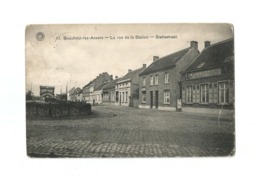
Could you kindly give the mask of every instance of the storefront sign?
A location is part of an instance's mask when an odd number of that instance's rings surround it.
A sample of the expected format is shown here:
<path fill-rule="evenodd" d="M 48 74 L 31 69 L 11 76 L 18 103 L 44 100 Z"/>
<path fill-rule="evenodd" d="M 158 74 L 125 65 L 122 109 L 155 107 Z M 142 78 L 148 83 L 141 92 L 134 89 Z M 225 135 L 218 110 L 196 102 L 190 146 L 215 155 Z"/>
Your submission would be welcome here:
<path fill-rule="evenodd" d="M 186 75 L 187 79 L 194 79 L 207 77 L 219 75 L 221 74 L 221 70 L 219 67 L 218 69 L 214 69 L 210 70 L 197 72 L 191 73 L 190 73 Z"/>

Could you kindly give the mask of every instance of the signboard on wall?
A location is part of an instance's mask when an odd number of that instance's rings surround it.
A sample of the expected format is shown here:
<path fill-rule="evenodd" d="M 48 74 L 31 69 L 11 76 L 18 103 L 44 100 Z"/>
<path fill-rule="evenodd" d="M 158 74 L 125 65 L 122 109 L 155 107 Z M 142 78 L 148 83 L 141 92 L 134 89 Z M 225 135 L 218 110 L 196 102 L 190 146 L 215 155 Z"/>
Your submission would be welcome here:
<path fill-rule="evenodd" d="M 210 70 L 202 71 L 191 73 L 189 73 L 186 75 L 187 79 L 194 79 L 207 77 L 219 75 L 221 74 L 221 70 L 219 67 L 218 69 L 214 69 Z"/>

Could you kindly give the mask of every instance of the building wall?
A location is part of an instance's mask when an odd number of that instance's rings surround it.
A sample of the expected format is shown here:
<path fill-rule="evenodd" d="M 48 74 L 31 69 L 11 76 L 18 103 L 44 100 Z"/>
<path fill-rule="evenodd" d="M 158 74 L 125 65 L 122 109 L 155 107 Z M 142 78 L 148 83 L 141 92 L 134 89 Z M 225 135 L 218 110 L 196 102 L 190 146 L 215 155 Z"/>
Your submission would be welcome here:
<path fill-rule="evenodd" d="M 115 89 L 108 89 L 110 90 L 105 90 L 107 91 L 103 92 L 102 96 L 102 100 L 103 104 L 115 105 Z"/>
<path fill-rule="evenodd" d="M 95 104 L 102 104 L 102 90 L 97 90 L 99 91 L 94 91 L 92 95 L 92 101 L 95 100 Z"/>
<path fill-rule="evenodd" d="M 156 99 L 155 101 L 156 96 L 155 92 L 158 91 L 158 109 L 163 110 L 176 110 L 177 99 L 181 99 L 181 95 L 180 88 L 178 82 L 181 81 L 182 76 L 181 76 L 180 72 L 187 68 L 191 63 L 195 57 L 199 54 L 198 50 L 194 48 L 193 48 L 188 51 L 188 53 L 183 56 L 177 63 L 175 67 L 155 72 L 145 75 L 140 76 L 139 81 L 139 103 L 140 103 L 139 107 L 142 108 L 151 108 L 151 99 L 150 95 L 152 90 L 153 94 L 153 103 L 152 108 L 156 108 Z M 158 74 L 158 85 L 150 85 L 150 76 L 152 75 L 155 77 L 156 74 Z M 164 93 L 169 91 L 170 95 L 170 102 L 171 103 L 167 104 L 164 102 Z M 142 103 L 142 94 L 145 89 L 146 93 L 146 103 Z M 165 73 L 168 72 L 169 74 L 169 83 L 165 83 Z M 146 79 L 146 85 L 147 86 L 143 87 L 143 77 L 147 78 Z"/>
<path fill-rule="evenodd" d="M 118 83 L 117 82 L 115 91 L 118 91 L 119 95 L 118 97 L 118 101 L 114 103 L 116 104 L 114 105 L 129 106 L 130 104 L 130 97 L 132 93 L 130 92 L 134 89 L 131 89 L 132 85 L 131 86 L 131 81 L 125 81 L 127 82 Z M 126 94 L 127 91 L 127 96 Z"/>
<path fill-rule="evenodd" d="M 183 81 L 182 84 L 182 104 L 183 108 L 188 107 L 198 108 L 227 109 L 234 109 L 234 77 L 232 72 L 228 72 L 230 73 L 220 75 L 218 76 L 209 77 L 196 79 Z M 228 103 L 223 105 L 224 104 L 219 103 L 219 82 L 228 82 Z M 202 104 L 201 101 L 201 87 L 200 89 L 201 84 L 208 84 L 208 103 L 206 104 Z M 187 97 L 187 86 L 192 86 L 192 102 L 188 102 Z"/>
<path fill-rule="evenodd" d="M 175 78 L 173 77 L 175 72 L 174 69 L 167 69 L 165 70 L 153 73 L 140 77 L 139 81 L 139 85 L 141 86 L 139 90 L 139 101 L 140 105 L 144 105 L 149 106 L 150 109 L 151 107 L 151 91 L 153 94 L 153 108 L 156 108 L 156 99 L 155 101 L 156 96 L 155 92 L 158 91 L 158 108 L 160 105 L 161 109 L 163 108 L 174 108 L 176 104 L 175 98 L 176 100 L 174 89 Z M 150 79 L 151 75 L 156 76 L 154 75 L 158 74 L 158 85 L 150 85 Z M 164 92 L 166 92 L 166 91 L 170 93 L 170 102 L 169 104 L 165 104 L 164 101 Z M 146 93 L 146 103 L 143 103 L 142 100 L 142 94 L 145 89 Z M 165 83 L 165 73 L 169 73 L 169 83 Z M 143 77 L 147 78 L 146 79 L 146 85 L 147 86 L 143 87 Z M 139 107 L 142 108 L 142 106 Z M 143 107 L 146 108 L 148 107 Z"/>

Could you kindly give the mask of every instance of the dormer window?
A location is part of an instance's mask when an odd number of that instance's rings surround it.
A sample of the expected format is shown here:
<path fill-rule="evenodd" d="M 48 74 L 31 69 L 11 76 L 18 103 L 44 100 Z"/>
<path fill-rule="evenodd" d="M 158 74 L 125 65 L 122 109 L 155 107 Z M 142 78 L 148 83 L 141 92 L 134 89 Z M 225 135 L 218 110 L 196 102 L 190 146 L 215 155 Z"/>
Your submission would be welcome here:
<path fill-rule="evenodd" d="M 201 63 L 196 67 L 199 68 L 200 68 L 204 66 L 205 62 Z"/>

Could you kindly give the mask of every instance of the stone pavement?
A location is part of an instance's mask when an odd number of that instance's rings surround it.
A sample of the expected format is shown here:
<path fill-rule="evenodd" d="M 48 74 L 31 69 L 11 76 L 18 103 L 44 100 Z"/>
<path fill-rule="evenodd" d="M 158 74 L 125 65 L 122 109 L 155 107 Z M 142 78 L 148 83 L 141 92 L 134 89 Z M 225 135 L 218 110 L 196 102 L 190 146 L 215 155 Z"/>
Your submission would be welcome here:
<path fill-rule="evenodd" d="M 36 157 L 173 157 L 180 156 L 184 157 L 197 156 L 223 156 L 232 155 L 234 147 L 234 122 L 226 119 L 219 119 L 191 114 L 176 113 L 172 112 L 137 109 L 133 108 L 108 106 L 104 107 L 100 106 L 93 109 L 93 113 L 90 117 L 83 119 L 47 120 L 27 121 L 27 152 L 29 156 Z"/>

